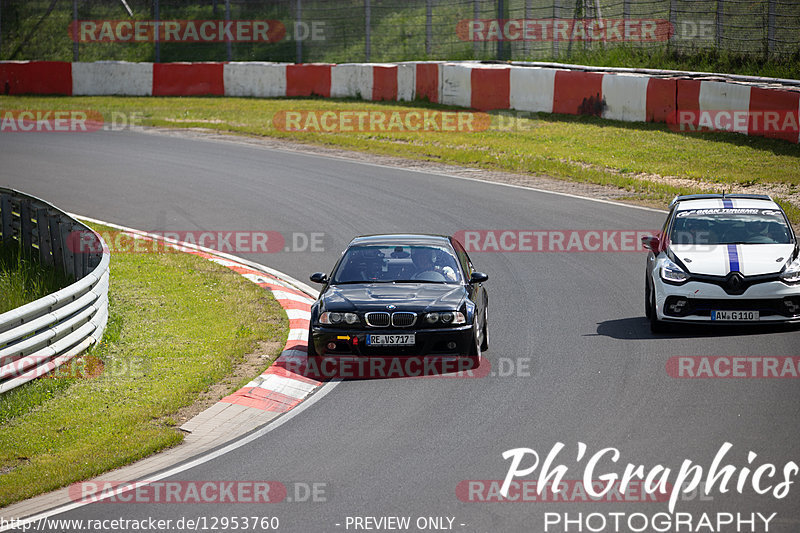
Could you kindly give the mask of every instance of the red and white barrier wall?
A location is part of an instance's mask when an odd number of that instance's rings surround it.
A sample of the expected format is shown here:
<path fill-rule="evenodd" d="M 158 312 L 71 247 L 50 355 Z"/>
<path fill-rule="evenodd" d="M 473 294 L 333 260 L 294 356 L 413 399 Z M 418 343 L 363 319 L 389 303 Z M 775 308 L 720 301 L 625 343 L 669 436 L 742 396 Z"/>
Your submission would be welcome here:
<path fill-rule="evenodd" d="M 138 63 L 116 62 L 77 63 L 57 62 L 0 62 L 0 93 L 9 94 L 109 95 L 181 96 L 210 95 L 248 97 L 293 97 L 358 98 L 370 101 L 410 101 L 418 99 L 484 111 L 505 109 L 535 112 L 597 115 L 608 119 L 636 122 L 668 122 L 685 131 L 695 126 L 784 139 L 797 144 L 800 140 L 800 91 L 728 82 L 631 74 L 588 72 L 547 68 L 461 62 L 429 62 L 326 64 L 297 64 L 254 62 L 226 63 Z"/>

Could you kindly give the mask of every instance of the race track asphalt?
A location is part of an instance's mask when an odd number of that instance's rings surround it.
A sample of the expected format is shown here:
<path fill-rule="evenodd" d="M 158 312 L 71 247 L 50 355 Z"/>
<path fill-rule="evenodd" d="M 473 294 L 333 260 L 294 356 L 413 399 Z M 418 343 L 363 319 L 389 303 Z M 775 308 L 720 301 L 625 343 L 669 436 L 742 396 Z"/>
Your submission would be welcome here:
<path fill-rule="evenodd" d="M 381 379 L 344 381 L 321 401 L 265 437 L 177 476 L 183 480 L 270 480 L 283 482 L 293 493 L 295 483 L 325 483 L 326 501 L 266 504 L 93 504 L 62 514 L 59 518 L 148 518 L 277 516 L 281 532 L 353 532 L 348 516 L 404 516 L 453 518 L 453 532 L 543 532 L 545 513 L 641 512 L 651 516 L 668 510 L 666 502 L 568 503 L 521 502 L 485 503 L 460 501 L 455 488 L 464 480 L 503 480 L 510 464 L 501 453 L 516 447 L 534 448 L 543 459 L 558 441 L 566 445 L 556 461 L 569 467 L 565 479 L 581 479 L 588 456 L 608 446 L 620 449 L 619 463 L 603 459 L 596 473 L 623 472 L 625 464 L 678 468 L 687 458 L 707 470 L 723 442 L 734 444 L 723 464 L 747 467 L 747 451 L 757 452 L 752 468 L 771 461 L 780 471 L 788 461 L 800 462 L 800 388 L 794 379 L 674 379 L 664 369 L 672 356 L 795 356 L 800 354 L 798 330 L 737 328 L 720 330 L 687 329 L 654 338 L 642 314 L 644 253 L 510 253 L 472 252 L 475 267 L 489 274 L 491 347 L 487 354 L 494 375 L 478 378 Z M 305 281 L 314 271 L 328 271 L 352 236 L 386 232 L 452 233 L 471 229 L 552 230 L 646 230 L 661 227 L 664 213 L 487 183 L 234 143 L 133 132 L 83 134 L 0 134 L 0 183 L 40 197 L 68 211 L 148 231 L 233 230 L 324 233 L 324 251 L 242 255 Z M 692 513 L 697 521 L 702 513 L 777 513 L 768 531 L 795 532 L 800 528 L 800 489 L 793 488 L 785 498 L 754 494 L 748 482 L 745 494 L 712 492 L 711 499 L 678 502 L 676 510 Z M 576 460 L 580 442 L 587 444 L 587 457 Z"/>

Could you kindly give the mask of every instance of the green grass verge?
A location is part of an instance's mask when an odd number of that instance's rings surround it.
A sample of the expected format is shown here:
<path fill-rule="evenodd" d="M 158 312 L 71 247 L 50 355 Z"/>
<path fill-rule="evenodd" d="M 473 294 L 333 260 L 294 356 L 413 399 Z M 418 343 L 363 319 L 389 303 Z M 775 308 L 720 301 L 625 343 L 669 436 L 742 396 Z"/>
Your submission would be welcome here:
<path fill-rule="evenodd" d="M 540 114 L 519 120 L 513 130 L 493 129 L 475 133 L 324 133 L 279 131 L 272 124 L 272 115 L 281 110 L 447 109 L 442 106 L 420 102 L 408 105 L 341 100 L 297 99 L 94 97 L 0 97 L 0 109 L 92 109 L 110 118 L 112 112 L 139 113 L 144 126 L 199 127 L 226 133 L 273 137 L 343 148 L 445 163 L 547 176 L 574 181 L 614 186 L 631 192 L 631 197 L 661 206 L 676 194 L 727 190 L 732 183 L 742 187 L 761 185 L 780 186 L 785 195 L 800 192 L 800 146 L 783 141 L 723 132 L 685 134 L 671 131 L 665 124 L 618 122 L 595 117 Z M 800 222 L 800 209 L 783 200 L 793 222 Z M 683 178 L 680 182 L 668 178 Z"/>
<path fill-rule="evenodd" d="M 278 353 L 288 332 L 288 319 L 279 304 L 266 291 L 224 267 L 190 254 L 176 253 L 115 254 L 111 260 L 110 319 L 103 341 L 60 377 L 44 377 L 0 395 L 0 507 L 119 467 L 183 441 L 174 418 L 180 409 L 190 404 L 225 377 L 232 382 L 222 394 L 231 392 L 265 369 Z M 230 379 L 235 367 L 263 341 L 276 341 L 253 375 Z"/>
<path fill-rule="evenodd" d="M 0 314 L 29 303 L 69 285 L 70 280 L 56 269 L 42 265 L 36 260 L 29 257 L 21 251 L 20 244 L 16 241 L 0 243 Z"/>

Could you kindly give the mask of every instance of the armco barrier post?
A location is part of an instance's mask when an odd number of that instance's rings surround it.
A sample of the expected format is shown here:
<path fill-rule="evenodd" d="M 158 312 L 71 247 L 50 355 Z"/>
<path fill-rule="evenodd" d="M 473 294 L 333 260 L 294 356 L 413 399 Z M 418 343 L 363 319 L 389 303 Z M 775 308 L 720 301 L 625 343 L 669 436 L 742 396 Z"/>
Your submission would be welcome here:
<path fill-rule="evenodd" d="M 61 235 L 61 224 L 58 217 L 50 217 L 49 222 L 50 233 L 52 240 L 52 246 L 53 262 L 56 268 L 64 272 L 66 268 L 64 261 L 63 248 L 64 248 L 62 240 L 58 237 Z"/>
<path fill-rule="evenodd" d="M 45 265 L 49 266 L 53 265 L 52 251 L 47 209 L 45 208 L 38 208 L 36 214 L 40 262 Z"/>
<path fill-rule="evenodd" d="M 32 232 L 33 226 L 31 218 L 30 202 L 24 199 L 20 201 L 19 211 L 20 213 L 20 235 L 23 248 L 26 254 L 30 254 L 33 242 L 33 234 Z"/>
<path fill-rule="evenodd" d="M 64 256 L 64 264 L 66 272 L 69 276 L 76 278 L 77 274 L 75 268 L 74 252 L 70 247 L 65 244 L 62 247 L 62 252 Z M 71 228 L 64 222 L 59 221 L 59 229 L 60 239 L 62 243 L 67 243 L 67 239 L 69 238 L 69 232 Z"/>
<path fill-rule="evenodd" d="M 2 225 L 0 228 L 2 231 L 2 240 L 10 239 L 12 235 L 12 227 L 11 223 L 12 219 L 12 211 L 10 198 L 4 195 L 0 199 L 0 207 L 2 219 Z"/>

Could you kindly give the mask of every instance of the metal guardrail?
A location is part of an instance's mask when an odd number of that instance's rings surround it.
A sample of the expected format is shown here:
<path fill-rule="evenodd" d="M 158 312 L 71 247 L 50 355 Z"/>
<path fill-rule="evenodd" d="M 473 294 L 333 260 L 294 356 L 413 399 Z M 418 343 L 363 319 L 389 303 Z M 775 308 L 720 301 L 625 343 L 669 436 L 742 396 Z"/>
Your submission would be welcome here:
<path fill-rule="evenodd" d="M 0 188 L 0 233 L 3 242 L 15 241 L 21 245 L 23 252 L 39 257 L 43 264 L 53 266 L 76 280 L 66 288 L 0 315 L 0 394 L 56 369 L 100 340 L 105 329 L 108 317 L 109 255 L 108 247 L 97 233 L 47 202 L 12 189 Z"/>

